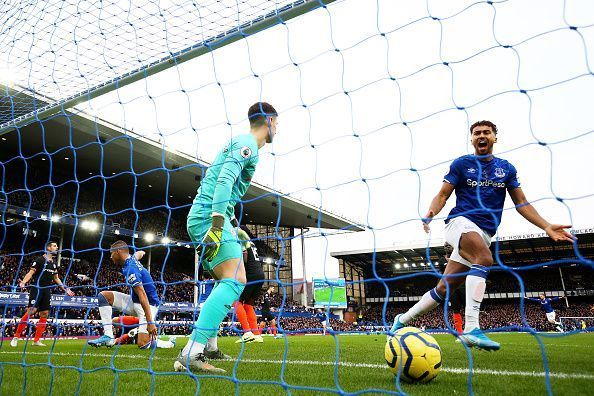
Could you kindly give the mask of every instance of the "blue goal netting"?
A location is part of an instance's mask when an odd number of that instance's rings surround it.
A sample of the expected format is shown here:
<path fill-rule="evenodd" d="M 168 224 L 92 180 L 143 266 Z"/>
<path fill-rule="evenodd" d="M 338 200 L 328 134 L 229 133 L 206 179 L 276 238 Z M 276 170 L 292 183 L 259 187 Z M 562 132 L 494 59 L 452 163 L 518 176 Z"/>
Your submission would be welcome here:
<path fill-rule="evenodd" d="M 0 393 L 100 393 L 236 392 L 267 391 L 291 394 L 303 392 L 347 394 L 416 392 L 385 370 L 384 339 L 395 316 L 407 311 L 443 278 L 447 260 L 442 222 L 453 205 L 453 195 L 425 235 L 421 222 L 453 159 L 475 151 L 468 131 L 473 122 L 489 118 L 500 128 L 495 153 L 515 164 L 528 200 L 548 221 L 573 225 L 574 243 L 556 243 L 515 214 L 516 204 L 506 200 L 502 223 L 491 245 L 494 260 L 480 319 L 484 331 L 528 333 L 538 349 L 538 369 L 476 366 L 476 355 L 466 346 L 461 360 L 442 365 L 442 374 L 464 378 L 464 390 L 473 394 L 478 375 L 527 377 L 541 381 L 541 391 L 553 394 L 552 378 L 575 378 L 549 368 L 547 341 L 594 328 L 591 309 L 594 283 L 591 150 L 594 138 L 590 106 L 594 99 L 594 8 L 586 1 L 521 1 L 395 2 L 245 0 L 13 1 L 0 3 L 0 350 Z M 192 330 L 206 297 L 216 285 L 203 268 L 187 230 L 187 216 L 202 179 L 227 141 L 249 130 L 246 108 L 258 101 L 271 102 L 279 112 L 278 136 L 261 152 L 252 184 L 236 208 L 235 215 L 248 234 L 265 278 L 247 285 L 261 285 L 267 297 L 253 302 L 258 322 L 255 331 L 269 337 L 261 354 L 228 340 L 244 334 L 237 308 L 230 309 L 219 330 L 220 343 L 234 352 L 220 363 L 227 373 L 212 376 L 173 370 L 173 362 Z M 156 321 L 161 341 L 177 343 L 175 352 L 160 349 L 138 350 L 125 345 L 135 342 L 134 319 L 114 314 L 116 348 L 96 351 L 85 343 L 103 335 L 98 296 L 106 290 L 130 293 L 130 285 L 111 259 L 110 246 L 123 239 L 134 252 L 145 251 L 141 262 L 153 277 L 161 301 Z M 445 303 L 410 324 L 431 333 L 456 335 L 455 314 L 463 316 L 464 297 L 447 288 Z M 58 245 L 53 262 L 63 290 L 49 271 L 45 280 L 31 269 L 34 262 L 46 263 L 48 242 Z M 559 317 L 575 318 L 560 326 L 532 300 L 545 293 Z M 46 293 L 48 318 L 24 314 L 35 301 Z M 479 207 L 497 217 L 478 194 Z M 369 337 L 359 343 L 345 334 Z M 328 333 L 326 338 L 296 336 Z M 580 374 L 574 379 L 591 380 L 590 374 Z"/>

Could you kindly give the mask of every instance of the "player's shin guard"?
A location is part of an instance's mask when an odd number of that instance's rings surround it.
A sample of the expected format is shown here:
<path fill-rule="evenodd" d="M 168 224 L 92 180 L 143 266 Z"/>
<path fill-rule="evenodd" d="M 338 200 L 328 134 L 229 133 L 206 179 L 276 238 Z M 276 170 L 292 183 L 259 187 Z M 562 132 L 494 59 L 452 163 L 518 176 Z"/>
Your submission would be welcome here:
<path fill-rule="evenodd" d="M 99 314 L 100 312 L 101 321 L 104 331 L 104 335 L 109 337 L 114 338 L 113 332 L 112 315 L 112 307 L 104 296 L 100 293 L 98 296 Z"/>
<path fill-rule="evenodd" d="M 251 330 L 253 334 L 257 335 L 261 334 L 261 332 L 258 326 L 257 320 L 257 316 L 254 309 L 252 305 L 246 304 L 244 302 L 243 306 L 247 315 L 249 326 L 250 332 Z"/>
<path fill-rule="evenodd" d="M 19 336 L 20 338 L 27 325 L 27 324 L 29 317 L 28 313 L 29 312 L 25 313 L 21 319 L 14 336 L 18 338 Z"/>
<path fill-rule="evenodd" d="M 209 338 L 216 337 L 220 324 L 231 308 L 234 302 L 237 301 L 243 290 L 245 285 L 232 278 L 221 279 L 218 285 L 209 296 L 204 303 L 188 343 L 197 343 L 202 345 L 206 345 Z"/>
<path fill-rule="evenodd" d="M 437 292 L 436 287 L 427 292 L 422 296 L 421 300 L 414 305 L 405 313 L 400 316 L 399 320 L 401 324 L 406 324 L 420 316 L 421 316 L 431 311 L 444 302 L 444 298 Z"/>
<path fill-rule="evenodd" d="M 465 324 L 464 333 L 467 333 L 476 328 L 480 328 L 479 321 L 480 306 L 484 296 L 486 285 L 486 279 L 489 272 L 489 268 L 478 264 L 473 264 L 466 279 L 466 296 L 465 319 Z"/>
<path fill-rule="evenodd" d="M 41 337 L 45 331 L 46 327 L 47 318 L 43 317 L 41 317 L 38 322 L 36 326 L 36 330 L 35 335 L 34 342 L 38 342 Z"/>

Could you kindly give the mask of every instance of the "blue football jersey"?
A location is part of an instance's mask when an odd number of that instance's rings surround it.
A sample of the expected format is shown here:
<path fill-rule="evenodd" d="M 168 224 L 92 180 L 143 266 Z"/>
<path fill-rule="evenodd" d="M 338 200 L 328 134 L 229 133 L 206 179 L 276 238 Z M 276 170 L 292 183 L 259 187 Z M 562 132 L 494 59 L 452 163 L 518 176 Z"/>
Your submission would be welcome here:
<path fill-rule="evenodd" d="M 314 315 L 320 322 L 324 322 L 328 319 L 325 312 L 319 312 Z"/>
<path fill-rule="evenodd" d="M 453 161 L 448 172 L 444 177 L 444 182 L 454 185 L 456 196 L 456 205 L 449 213 L 446 223 L 451 219 L 460 216 L 464 216 L 473 222 L 479 227 L 491 235 L 495 234 L 500 223 L 507 190 L 511 190 L 520 187 L 516 169 L 512 164 L 501 158 L 493 157 L 491 161 L 482 160 L 474 155 L 465 155 Z"/>
<path fill-rule="evenodd" d="M 211 293 L 214 287 L 215 281 L 211 280 L 204 280 L 199 283 L 199 293 L 198 304 L 204 303 L 208 297 Z"/>
<path fill-rule="evenodd" d="M 122 273 L 126 280 L 126 284 L 132 287 L 142 285 L 148 298 L 149 304 L 153 306 L 159 306 L 160 302 L 154 282 L 148 270 L 142 266 L 142 264 L 138 261 L 134 255 L 132 255 L 126 259 L 122 269 Z M 132 300 L 135 304 L 140 302 L 137 294 L 136 294 L 132 288 Z"/>
<path fill-rule="evenodd" d="M 559 297 L 555 297 L 553 298 L 544 298 L 546 299 L 542 300 L 539 298 L 528 298 L 528 300 L 540 303 L 541 305 L 541 309 L 546 313 L 550 313 L 555 311 L 552 307 L 551 302 L 559 300 Z"/>

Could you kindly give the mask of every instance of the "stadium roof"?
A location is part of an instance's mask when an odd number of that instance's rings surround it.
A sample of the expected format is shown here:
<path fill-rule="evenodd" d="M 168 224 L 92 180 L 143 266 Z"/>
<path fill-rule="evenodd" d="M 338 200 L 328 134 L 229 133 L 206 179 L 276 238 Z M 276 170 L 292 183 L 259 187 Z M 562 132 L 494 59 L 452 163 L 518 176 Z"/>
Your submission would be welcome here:
<path fill-rule="evenodd" d="M 371 271 L 375 259 L 376 270 L 381 277 L 388 277 L 394 274 L 398 274 L 432 270 L 429 261 L 438 268 L 444 269 L 446 261 L 443 241 L 436 241 L 429 246 L 420 244 L 398 247 L 375 249 L 375 258 L 373 249 L 342 252 L 330 252 L 331 256 L 359 267 L 366 271 Z M 500 259 L 507 265 L 517 267 L 557 260 L 572 260 L 579 261 L 572 244 L 564 243 L 554 243 L 543 233 L 501 237 L 492 243 L 491 249 L 494 253 L 497 248 Z M 572 232 L 578 237 L 577 246 L 580 253 L 585 259 L 594 260 L 594 228 L 576 230 Z"/>
<path fill-rule="evenodd" d="M 20 135 L 15 129 L 2 134 L 1 146 L 2 160 L 21 155 L 34 161 L 51 154 L 53 166 L 59 166 L 64 159 L 76 160 L 77 178 L 95 177 L 100 169 L 106 178 L 117 178 L 123 172 L 129 172 L 133 169 L 138 189 L 146 189 L 147 193 L 164 197 L 166 193 L 179 204 L 189 204 L 194 197 L 203 173 L 209 164 L 185 154 L 163 148 L 161 143 L 147 139 L 116 125 L 81 112 L 64 111 L 60 114 L 55 115 L 41 123 L 35 122 L 20 129 Z M 346 219 L 253 182 L 244 197 L 244 216 L 241 222 L 252 224 L 275 224 L 292 227 L 316 227 L 359 231 L 364 228 Z M 1 92 L 0 99 L 3 108 L 12 107 L 18 110 L 22 107 L 28 109 L 45 105 L 38 96 L 35 100 L 30 95 L 0 85 Z"/>

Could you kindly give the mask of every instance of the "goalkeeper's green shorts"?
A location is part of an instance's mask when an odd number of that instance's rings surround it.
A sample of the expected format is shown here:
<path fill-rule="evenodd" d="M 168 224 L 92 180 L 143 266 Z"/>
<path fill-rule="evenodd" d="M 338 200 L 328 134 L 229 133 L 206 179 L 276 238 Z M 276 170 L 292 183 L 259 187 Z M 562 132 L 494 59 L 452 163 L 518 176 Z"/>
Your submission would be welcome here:
<path fill-rule="evenodd" d="M 242 259 L 242 246 L 236 235 L 235 229 L 231 224 L 228 218 L 225 215 L 225 221 L 219 250 L 213 261 L 201 260 L 202 265 L 204 269 L 212 273 L 213 269 L 222 262 L 233 259 Z M 187 231 L 193 243 L 197 248 L 209 229 L 212 223 L 212 218 L 193 215 L 187 218 Z"/>

